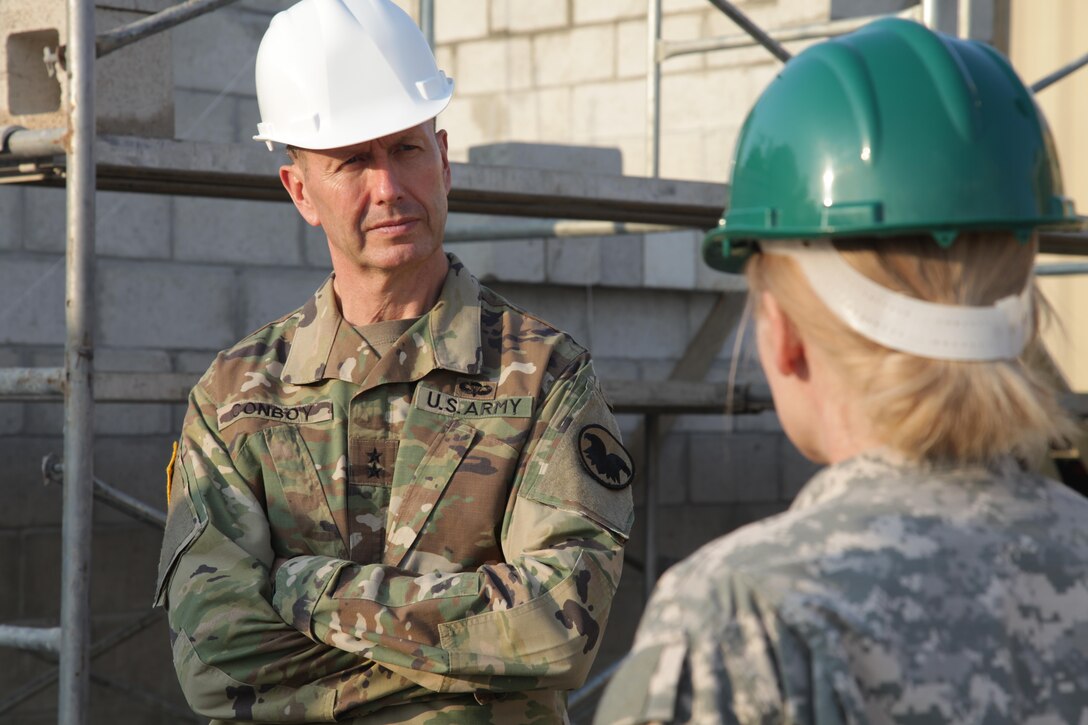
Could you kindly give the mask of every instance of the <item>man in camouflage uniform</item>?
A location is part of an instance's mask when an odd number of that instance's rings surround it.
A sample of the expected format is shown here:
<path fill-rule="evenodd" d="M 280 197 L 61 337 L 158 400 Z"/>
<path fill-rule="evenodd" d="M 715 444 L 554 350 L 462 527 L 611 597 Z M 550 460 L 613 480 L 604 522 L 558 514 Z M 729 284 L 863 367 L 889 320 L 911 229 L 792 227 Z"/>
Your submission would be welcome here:
<path fill-rule="evenodd" d="M 597 651 L 622 568 L 622 548 L 632 524 L 632 468 L 586 351 L 566 335 L 483 288 L 441 244 L 450 180 L 446 136 L 427 115 L 409 127 L 340 147 L 294 145 L 280 175 L 304 219 L 325 228 L 335 272 L 303 307 L 252 334 L 219 356 L 194 389 L 170 476 L 169 513 L 157 601 L 167 607 L 179 680 L 193 710 L 218 720 L 264 722 L 452 723 L 549 723 L 566 721 L 564 691 L 582 684 Z M 310 12 L 352 13 L 362 20 L 370 13 L 418 46 L 419 31 L 384 0 L 304 0 L 295 10 L 296 25 Z"/>

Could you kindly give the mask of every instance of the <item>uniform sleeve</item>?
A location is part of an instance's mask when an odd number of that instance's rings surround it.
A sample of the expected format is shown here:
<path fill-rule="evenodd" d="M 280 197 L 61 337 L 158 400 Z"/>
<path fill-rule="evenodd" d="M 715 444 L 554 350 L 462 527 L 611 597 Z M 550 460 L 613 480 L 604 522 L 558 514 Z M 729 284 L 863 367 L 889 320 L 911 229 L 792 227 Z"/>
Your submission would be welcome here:
<path fill-rule="evenodd" d="M 690 560 L 662 577 L 643 615 L 632 651 L 612 679 L 596 711 L 594 725 L 636 725 L 646 723 L 733 723 L 742 725 L 785 722 L 841 724 L 846 722 L 834 693 L 833 672 L 823 671 L 804 640 L 772 607 L 767 605 L 743 576 L 712 569 Z"/>
<path fill-rule="evenodd" d="M 276 573 L 274 605 L 283 617 L 316 642 L 364 655 L 398 671 L 413 670 L 413 678 L 438 692 L 570 689 L 583 683 L 598 648 L 622 568 L 622 550 L 634 517 L 628 476 L 633 466 L 618 442 L 618 431 L 586 356 L 581 357 L 559 376 L 541 407 L 532 434 L 521 455 L 501 531 L 503 561 L 470 571 L 421 575 L 386 565 L 362 565 L 318 555 L 291 559 Z M 585 430 L 596 431 L 598 441 L 614 435 L 614 463 L 627 472 L 615 481 L 592 474 L 583 459 L 580 437 Z"/>
<path fill-rule="evenodd" d="M 256 484 L 239 469 L 260 470 L 234 459 L 216 433 L 214 407 L 198 388 L 193 392 L 173 470 L 167 524 L 162 553 L 156 603 L 166 607 L 171 631 L 173 657 L 181 687 L 192 709 L 205 716 L 227 720 L 258 720 L 264 722 L 331 722 L 337 715 L 384 697 L 399 701 L 430 693 L 359 654 L 346 652 L 304 637 L 280 617 L 271 604 L 272 590 L 270 575 L 273 558 L 268 524 Z"/>

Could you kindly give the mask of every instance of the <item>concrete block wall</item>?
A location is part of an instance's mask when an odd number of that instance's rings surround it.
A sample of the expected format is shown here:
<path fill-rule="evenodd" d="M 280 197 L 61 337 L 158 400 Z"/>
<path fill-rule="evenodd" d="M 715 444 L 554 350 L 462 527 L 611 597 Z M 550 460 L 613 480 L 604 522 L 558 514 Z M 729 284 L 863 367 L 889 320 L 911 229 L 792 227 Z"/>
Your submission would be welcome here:
<path fill-rule="evenodd" d="M 100 371 L 203 372 L 216 351 L 301 304 L 328 273 L 329 259 L 322 232 L 305 225 L 289 204 L 104 193 L 98 195 L 95 366 Z M 640 174 L 645 170 L 645 0 L 443 0 L 435 4 L 439 61 L 458 81 L 458 94 L 440 122 L 450 131 L 452 158 L 467 161 L 473 146 L 509 142 L 597 145 L 619 150 L 593 162 L 597 172 Z M 482 279 L 502 294 L 568 331 L 592 350 L 602 378 L 648 381 L 667 379 L 720 292 L 743 293 L 742 282 L 709 272 L 698 260 L 698 230 L 618 237 L 538 239 L 450 245 Z M 661 444 L 658 571 L 716 536 L 784 508 L 812 470 L 784 439 L 773 415 L 727 421 L 719 416 L 680 416 Z M 0 480 L 0 575 L 16 585 L 0 590 L 0 623 L 55 624 L 59 603 L 60 490 L 41 484 L 41 457 L 62 451 L 60 404 L 0 402 L 0 457 L 8 463 Z M 64 196 L 62 191 L 2 185 L 0 197 L 0 366 L 60 365 L 64 332 Z M 252 61 L 271 14 L 292 4 L 287 0 L 245 0 L 171 31 L 176 137 L 221 142 L 249 142 L 258 119 Z M 730 146 L 745 108 L 778 67 L 761 48 L 673 59 L 665 63 L 662 174 L 721 182 L 725 177 Z M 182 405 L 100 405 L 95 416 L 97 477 L 154 506 L 164 508 L 164 468 L 185 411 Z M 100 635 L 144 613 L 150 601 L 161 534 L 97 503 L 92 571 L 94 630 Z M 171 668 L 166 628 L 161 623 L 94 662 L 94 672 L 185 708 Z M 92 724 L 182 722 L 171 710 L 97 684 L 92 689 Z M 597 669 L 625 653 L 641 611 L 642 578 L 633 566 L 623 580 Z M 665 37 L 677 39 L 736 32 L 701 0 L 665 0 Z M 826 18 L 826 1 L 769 0 L 741 5 L 759 22 L 770 27 Z M 36 656 L 7 652 L 12 667 L 0 668 L 0 698 L 47 668 Z M 55 722 L 56 690 L 48 690 L 12 711 L 13 722 Z M 629 549 L 632 562 L 643 560 L 643 489 L 636 488 L 639 516 Z M 714 360 L 706 379 L 726 380 L 734 346 L 731 338 Z M 740 380 L 757 379 L 758 367 L 749 343 L 737 364 Z M 621 427 L 634 440 L 641 417 L 620 416 Z M 485 221 L 461 217 L 450 224 Z"/>

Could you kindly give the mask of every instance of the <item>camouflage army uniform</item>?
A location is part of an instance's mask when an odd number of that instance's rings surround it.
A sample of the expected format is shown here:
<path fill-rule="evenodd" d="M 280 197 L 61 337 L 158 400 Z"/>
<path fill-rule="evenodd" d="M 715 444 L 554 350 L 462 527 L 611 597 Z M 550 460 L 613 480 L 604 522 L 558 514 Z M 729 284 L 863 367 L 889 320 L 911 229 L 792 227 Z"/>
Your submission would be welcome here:
<path fill-rule="evenodd" d="M 598 711 L 596 723 L 692 722 L 703 723 L 1088 723 L 1088 501 L 1055 482 L 1020 471 L 1011 460 L 990 468 L 941 469 L 909 466 L 887 453 L 867 454 L 824 470 L 807 484 L 789 511 L 713 542 L 663 576 L 643 618 L 632 654 L 617 674 Z"/>
<path fill-rule="evenodd" d="M 622 567 L 622 548 L 632 524 L 630 466 L 586 351 L 565 335 L 486 290 L 453 258 L 439 302 L 379 358 L 339 313 L 330 279 L 303 308 L 265 327 L 219 356 L 192 392 L 173 475 L 157 599 L 168 607 L 175 665 L 184 691 L 193 709 L 212 718 L 261 722 L 548 723 L 565 721 L 565 690 L 581 685 L 598 648 Z M 617 466 L 594 468 L 583 450 L 602 441 Z"/>

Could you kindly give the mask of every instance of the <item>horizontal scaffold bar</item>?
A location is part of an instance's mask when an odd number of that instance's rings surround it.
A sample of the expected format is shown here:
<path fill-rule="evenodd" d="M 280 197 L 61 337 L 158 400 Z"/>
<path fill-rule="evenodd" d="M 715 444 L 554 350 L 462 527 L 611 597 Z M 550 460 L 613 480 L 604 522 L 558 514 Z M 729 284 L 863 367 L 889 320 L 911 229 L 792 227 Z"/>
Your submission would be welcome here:
<path fill-rule="evenodd" d="M 453 187 L 449 197 L 450 211 L 528 217 L 584 219 L 707 228 L 717 225 L 726 196 L 725 184 L 477 164 L 452 163 Z M 259 144 L 227 144 L 102 135 L 97 141 L 98 188 L 104 190 L 203 196 L 287 202 L 289 198 L 279 182 L 278 167 L 286 160 L 282 154 L 270 153 Z M 63 185 L 63 133 L 17 130 L 9 135 L 6 152 L 0 154 L 0 172 L 16 182 L 21 173 L 36 184 Z"/>
<path fill-rule="evenodd" d="M 41 651 L 56 654 L 60 652 L 61 634 L 61 628 L 55 628 L 28 627 L 8 625 L 0 625 L 0 646 L 26 650 Z"/>

